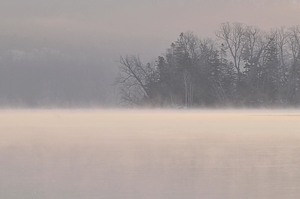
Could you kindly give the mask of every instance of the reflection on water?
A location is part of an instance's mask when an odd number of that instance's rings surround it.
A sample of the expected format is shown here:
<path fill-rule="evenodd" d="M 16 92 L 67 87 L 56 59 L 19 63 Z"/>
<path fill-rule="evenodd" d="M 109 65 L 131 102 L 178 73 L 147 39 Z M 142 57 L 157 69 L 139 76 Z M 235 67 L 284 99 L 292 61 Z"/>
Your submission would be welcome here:
<path fill-rule="evenodd" d="M 0 198 L 7 199 L 30 199 L 34 198 L 53 199 L 97 199 L 101 198 L 124 199 L 138 199 L 145 198 L 154 199 L 211 198 L 233 199 L 250 198 L 295 199 L 300 197 L 300 117 L 296 111 L 157 111 L 91 111 L 77 110 L 73 111 L 57 110 L 16 111 L 12 110 L 2 110 L 0 114 Z"/>

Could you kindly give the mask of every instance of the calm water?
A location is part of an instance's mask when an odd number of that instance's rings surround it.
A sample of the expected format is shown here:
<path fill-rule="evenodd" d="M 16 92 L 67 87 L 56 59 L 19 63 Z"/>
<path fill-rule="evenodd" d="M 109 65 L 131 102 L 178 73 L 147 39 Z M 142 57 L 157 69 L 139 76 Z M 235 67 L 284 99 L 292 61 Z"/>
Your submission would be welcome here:
<path fill-rule="evenodd" d="M 145 111 L 91 111 L 79 110 L 73 111 L 47 110 L 27 111 L 1 110 L 0 115 L 0 199 L 145 199 L 253 199 L 300 199 L 300 111 L 206 111 L 202 110 L 194 111 Z"/>

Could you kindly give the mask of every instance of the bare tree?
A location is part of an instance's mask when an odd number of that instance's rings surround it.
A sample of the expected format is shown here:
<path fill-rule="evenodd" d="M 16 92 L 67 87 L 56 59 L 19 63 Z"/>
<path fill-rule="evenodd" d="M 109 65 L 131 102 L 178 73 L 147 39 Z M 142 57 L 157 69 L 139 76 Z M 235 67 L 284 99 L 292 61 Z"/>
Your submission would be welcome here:
<path fill-rule="evenodd" d="M 297 59 L 298 55 L 300 52 L 300 26 L 294 26 L 296 27 L 292 27 L 289 29 L 288 40 L 287 39 L 289 46 L 294 62 Z"/>
<path fill-rule="evenodd" d="M 299 100 L 300 90 L 300 26 L 294 26 L 296 27 L 292 27 L 289 29 L 288 40 L 288 44 L 290 52 L 292 56 L 291 65 L 290 70 L 286 73 L 288 73 L 287 92 L 286 96 L 289 102 L 295 104 Z"/>
<path fill-rule="evenodd" d="M 286 68 L 286 64 L 285 61 L 287 60 L 286 57 L 286 49 L 285 47 L 287 44 L 288 35 L 286 29 L 284 27 L 280 27 L 282 28 L 276 29 L 276 38 L 279 50 L 279 56 L 280 62 L 282 69 L 284 69 Z"/>
<path fill-rule="evenodd" d="M 243 24 L 239 23 L 233 23 L 231 26 L 228 22 L 226 23 L 222 23 L 220 26 L 220 30 L 215 33 L 217 37 L 221 39 L 224 43 L 227 49 L 228 48 L 233 60 L 234 66 L 237 71 L 237 77 L 239 83 L 241 79 L 241 65 L 243 53 L 243 51 L 245 47 L 246 41 L 246 33 L 247 29 L 246 28 Z"/>
<path fill-rule="evenodd" d="M 147 67 L 143 64 L 138 56 L 124 56 L 126 57 L 121 56 L 120 58 L 119 65 L 119 71 L 120 71 L 119 75 L 116 79 L 115 83 L 119 85 L 120 86 L 121 94 L 121 102 L 127 104 L 125 105 L 130 105 L 134 104 L 138 105 L 141 104 L 143 99 L 148 98 L 149 98 L 149 93 L 146 82 L 149 77 L 149 71 L 147 71 Z"/>

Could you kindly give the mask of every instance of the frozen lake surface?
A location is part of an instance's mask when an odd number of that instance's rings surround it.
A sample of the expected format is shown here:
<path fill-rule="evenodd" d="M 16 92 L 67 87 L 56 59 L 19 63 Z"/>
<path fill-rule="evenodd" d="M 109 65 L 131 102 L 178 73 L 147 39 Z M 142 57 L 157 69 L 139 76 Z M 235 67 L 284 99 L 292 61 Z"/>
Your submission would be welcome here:
<path fill-rule="evenodd" d="M 168 111 L 154 110 L 125 110 L 121 111 L 113 110 L 1 110 L 0 114 L 0 199 L 7 199 L 193 199 L 300 199 L 300 110 L 241 110 L 237 111 L 227 110 Z"/>

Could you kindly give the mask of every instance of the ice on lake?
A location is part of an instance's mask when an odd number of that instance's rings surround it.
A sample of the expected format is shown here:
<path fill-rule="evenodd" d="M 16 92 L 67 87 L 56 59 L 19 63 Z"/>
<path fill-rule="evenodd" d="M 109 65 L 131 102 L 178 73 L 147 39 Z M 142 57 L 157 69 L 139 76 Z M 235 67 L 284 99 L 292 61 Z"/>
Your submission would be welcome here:
<path fill-rule="evenodd" d="M 31 199 L 35 198 L 52 199 L 189 199 L 210 199 L 283 199 L 300 199 L 300 112 L 295 110 L 241 110 L 237 111 L 229 110 L 182 110 L 176 111 L 148 110 L 3 110 L 0 113 L 0 198 L 7 199 Z"/>

